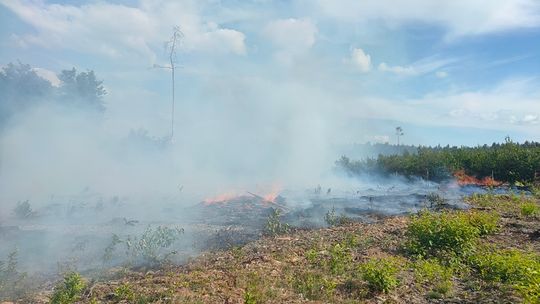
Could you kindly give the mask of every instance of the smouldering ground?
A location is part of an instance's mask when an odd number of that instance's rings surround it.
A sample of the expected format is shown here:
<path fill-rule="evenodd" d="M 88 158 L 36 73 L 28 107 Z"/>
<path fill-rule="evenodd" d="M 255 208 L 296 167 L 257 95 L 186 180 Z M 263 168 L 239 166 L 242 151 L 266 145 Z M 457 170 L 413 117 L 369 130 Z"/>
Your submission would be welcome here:
<path fill-rule="evenodd" d="M 113 280 L 88 283 L 80 302 L 86 303 L 360 303 L 507 303 L 522 302 L 523 296 L 510 281 L 491 279 L 458 254 L 438 255 L 432 259 L 422 258 L 411 254 L 403 248 L 408 237 L 407 230 L 413 218 L 409 216 L 397 216 L 381 220 L 373 224 L 352 223 L 337 227 L 312 230 L 298 230 L 286 234 L 263 238 L 243 246 L 220 252 L 206 253 L 183 266 L 169 267 L 154 271 L 141 272 L 129 271 Z M 466 214 L 498 214 L 497 228 L 478 238 L 474 243 L 474 248 L 517 249 L 520 253 L 531 254 L 533 263 L 540 266 L 540 203 L 536 198 L 507 195 L 476 195 L 467 199 L 473 207 L 467 211 L 457 211 Z M 381 258 L 390 263 L 389 269 L 394 268 L 398 282 L 394 288 L 391 283 L 388 292 L 376 291 L 365 276 L 367 262 Z M 431 274 L 429 269 L 419 272 L 420 264 L 436 260 L 447 272 Z M 53 290 L 40 293 L 31 302 L 46 303 Z M 535 302 L 540 291 L 540 285 L 535 287 L 531 285 L 528 290 L 532 296 L 528 301 Z M 526 205 L 536 207 L 536 214 L 526 216 L 523 210 Z"/>

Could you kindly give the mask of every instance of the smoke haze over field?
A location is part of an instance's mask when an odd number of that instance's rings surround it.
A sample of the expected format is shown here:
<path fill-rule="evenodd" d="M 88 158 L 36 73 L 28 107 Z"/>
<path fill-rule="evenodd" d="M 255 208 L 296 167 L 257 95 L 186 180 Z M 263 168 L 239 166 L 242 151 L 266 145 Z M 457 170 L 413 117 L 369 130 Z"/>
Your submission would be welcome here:
<path fill-rule="evenodd" d="M 421 180 L 412 182 L 398 177 L 378 179 L 372 176 L 353 178 L 335 173 L 334 163 L 343 154 L 365 156 L 353 143 L 396 143 L 396 127 L 402 127 L 401 145 L 474 145 L 502 141 L 508 134 L 514 141 L 540 140 L 540 4 L 535 0 L 452 1 L 415 0 L 399 6 L 393 1 L 312 0 L 271 1 L 197 0 L 138 0 L 96 1 L 0 0 L 0 262 L 17 247 L 25 270 L 55 272 L 57 264 L 73 260 L 76 267 L 92 268 L 122 264 L 120 249 L 109 265 L 101 260 L 111 241 L 143 235 L 146 227 L 185 227 L 176 249 L 183 251 L 178 260 L 218 245 L 230 246 L 259 237 L 271 207 L 284 208 L 292 224 L 326 225 L 322 218 L 331 207 L 359 219 L 419 210 L 430 192 L 441 192 L 456 203 L 462 190 Z M 177 49 L 175 112 L 171 113 L 171 74 L 169 54 L 162 44 L 170 38 L 175 25 L 184 33 Z M 171 114 L 175 114 L 174 137 L 170 138 Z M 226 197 L 231 204 L 219 204 Z"/>

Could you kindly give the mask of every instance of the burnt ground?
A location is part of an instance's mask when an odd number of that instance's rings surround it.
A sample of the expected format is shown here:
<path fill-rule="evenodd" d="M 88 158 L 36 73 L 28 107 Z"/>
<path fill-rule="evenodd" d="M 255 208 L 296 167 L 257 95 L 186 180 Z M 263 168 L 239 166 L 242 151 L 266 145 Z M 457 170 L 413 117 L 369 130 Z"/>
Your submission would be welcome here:
<path fill-rule="evenodd" d="M 520 296 L 509 286 L 499 283 L 484 282 L 471 271 L 453 273 L 451 280 L 453 284 L 449 292 L 443 295 L 434 293 L 429 282 L 417 283 L 412 266 L 414 258 L 406 254 L 402 248 L 406 235 L 406 228 L 411 219 L 407 216 L 394 216 L 370 223 L 351 223 L 337 227 L 309 230 L 297 230 L 279 236 L 268 236 L 243 246 L 223 251 L 207 252 L 181 266 L 165 266 L 155 271 L 110 270 L 114 274 L 106 279 L 89 282 L 80 303 L 359 303 L 510 303 L 521 302 Z M 472 206 L 471 210 L 461 212 L 471 212 L 477 209 L 495 211 L 500 214 L 499 229 L 496 233 L 483 237 L 479 242 L 493 245 L 499 248 L 513 248 L 540 254 L 540 216 L 525 216 L 520 213 L 516 198 L 503 195 L 468 199 Z M 400 266 L 398 287 L 388 293 L 376 293 L 369 290 L 366 282 L 354 274 L 359 265 L 371 258 L 394 256 Z M 350 259 L 346 259 L 345 267 L 350 271 L 334 273 L 327 268 L 338 243 L 345 248 Z M 52 290 L 48 290 L 22 302 L 47 303 Z M 312 256 L 319 256 L 315 261 Z"/>

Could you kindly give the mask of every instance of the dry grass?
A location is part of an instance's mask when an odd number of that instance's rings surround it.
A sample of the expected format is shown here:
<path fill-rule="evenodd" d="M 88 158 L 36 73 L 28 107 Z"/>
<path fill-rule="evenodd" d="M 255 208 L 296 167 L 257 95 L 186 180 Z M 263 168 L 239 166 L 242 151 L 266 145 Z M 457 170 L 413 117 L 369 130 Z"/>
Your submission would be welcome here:
<path fill-rule="evenodd" d="M 523 297 L 512 285 L 487 280 L 468 264 L 466 257 L 450 253 L 446 256 L 419 257 L 410 255 L 404 247 L 411 218 L 403 216 L 385 219 L 373 224 L 350 223 L 343 226 L 314 230 L 297 230 L 288 234 L 264 238 L 240 248 L 234 248 L 227 251 L 206 253 L 184 265 L 147 273 L 131 272 L 119 279 L 95 283 L 85 294 L 84 303 L 355 303 L 359 302 L 374 303 L 428 303 L 433 302 L 470 303 L 519 302 Z M 537 217 L 525 217 L 521 215 L 519 204 L 539 202 L 530 198 L 505 196 L 471 198 L 473 210 L 465 211 L 477 219 L 481 212 L 491 215 L 498 214 L 498 227 L 480 236 L 475 245 L 493 244 L 495 248 L 513 249 L 537 256 L 540 252 L 539 221 Z M 383 264 L 387 272 L 376 272 L 374 265 Z M 439 279 L 444 280 L 443 284 L 435 285 L 430 282 Z M 38 298 L 45 299 L 48 293 L 42 293 Z"/>

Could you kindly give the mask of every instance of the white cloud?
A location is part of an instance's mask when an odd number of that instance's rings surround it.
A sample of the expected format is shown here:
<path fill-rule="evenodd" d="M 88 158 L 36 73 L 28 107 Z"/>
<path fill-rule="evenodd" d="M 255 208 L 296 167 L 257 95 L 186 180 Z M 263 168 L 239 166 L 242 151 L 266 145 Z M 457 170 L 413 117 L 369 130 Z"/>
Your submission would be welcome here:
<path fill-rule="evenodd" d="M 435 74 L 437 78 L 446 78 L 448 75 L 448 73 L 444 71 L 437 71 Z"/>
<path fill-rule="evenodd" d="M 266 25 L 264 29 L 263 34 L 275 45 L 280 48 L 292 50 L 299 50 L 303 51 L 312 47 L 315 43 L 318 30 L 314 23 L 307 19 L 297 19 L 291 18 L 289 19 L 282 19 L 273 21 Z"/>
<path fill-rule="evenodd" d="M 59 80 L 55 72 L 42 68 L 33 68 L 33 70 L 37 75 L 46 80 L 50 82 L 51 84 L 52 85 L 57 87 L 60 86 L 61 82 L 60 78 Z"/>
<path fill-rule="evenodd" d="M 374 97 L 350 98 L 343 107 L 347 112 L 341 114 L 349 117 L 353 116 L 362 118 L 392 120 L 428 126 L 437 126 L 467 128 L 477 128 L 506 131 L 517 131 L 534 134 L 540 132 L 540 92 L 537 88 L 539 83 L 531 80 L 525 81 L 510 80 L 498 84 L 488 90 L 484 90 L 453 92 L 440 92 L 428 94 L 422 97 L 413 99 L 398 99 Z M 357 109 L 361 104 L 361 110 Z"/>
<path fill-rule="evenodd" d="M 352 48 L 351 53 L 350 62 L 362 72 L 369 72 L 371 68 L 371 57 L 370 55 L 365 53 L 361 48 Z"/>
<path fill-rule="evenodd" d="M 290 64 L 294 59 L 294 58 L 303 54 L 309 50 L 315 43 L 318 30 L 315 24 L 310 19 L 297 19 L 292 18 L 288 19 L 273 20 L 265 26 L 262 33 L 264 37 L 268 39 L 278 50 L 275 52 L 274 57 L 279 61 L 286 64 Z"/>
<path fill-rule="evenodd" d="M 220 52 L 227 53 L 242 54 L 246 53 L 245 40 L 245 35 L 237 30 L 222 28 L 208 20 L 204 20 L 199 14 L 198 8 L 195 2 L 189 0 L 172 2 L 143 0 L 136 7 L 99 2 L 78 6 L 65 4 L 49 4 L 39 1 L 0 0 L 0 3 L 9 9 L 25 22 L 34 27 L 36 33 L 12 37 L 21 45 L 38 45 L 49 48 L 64 48 L 116 57 L 137 54 L 153 58 L 154 54 L 153 48 L 160 48 L 162 44 L 171 34 L 172 26 L 180 25 L 185 36 L 183 46 L 186 51 Z"/>
<path fill-rule="evenodd" d="M 411 66 L 404 67 L 402 66 L 389 66 L 384 62 L 383 62 L 379 64 L 378 69 L 379 70 L 385 72 L 390 72 L 398 75 L 402 75 L 409 76 L 416 75 L 419 73 Z"/>
<path fill-rule="evenodd" d="M 392 0 L 367 1 L 347 0 L 320 0 L 309 2 L 303 0 L 303 5 L 315 5 L 315 11 L 324 16 L 329 16 L 341 20 L 357 21 L 368 20 L 382 20 L 391 26 L 411 22 L 423 22 L 443 26 L 448 30 L 449 37 L 490 33 L 521 28 L 532 28 L 540 26 L 540 0 L 456 0 L 452 1 L 434 0 L 412 0 L 399 4 Z"/>
<path fill-rule="evenodd" d="M 379 63 L 378 70 L 383 72 L 387 72 L 402 76 L 414 76 L 421 75 L 433 72 L 439 69 L 457 61 L 457 59 L 441 59 L 436 56 L 431 56 L 417 61 L 410 65 L 406 66 L 390 66 L 385 62 Z M 447 76 L 446 72 L 436 72 L 436 77 L 443 78 Z"/>

